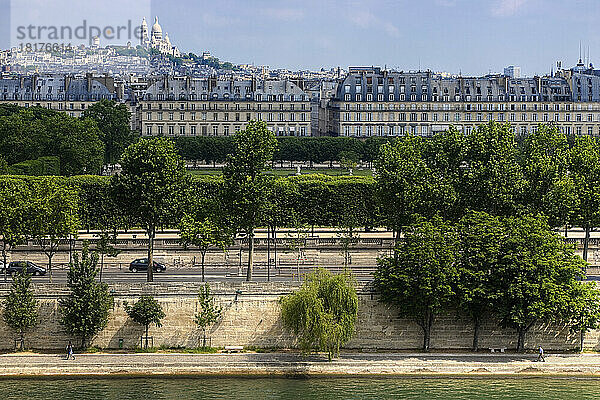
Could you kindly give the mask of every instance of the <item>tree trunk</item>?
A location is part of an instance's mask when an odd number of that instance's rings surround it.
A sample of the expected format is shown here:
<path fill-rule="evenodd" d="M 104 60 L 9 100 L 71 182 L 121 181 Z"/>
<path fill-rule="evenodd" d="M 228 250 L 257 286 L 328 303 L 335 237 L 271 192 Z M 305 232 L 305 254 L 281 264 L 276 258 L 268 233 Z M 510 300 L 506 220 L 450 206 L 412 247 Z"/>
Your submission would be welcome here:
<path fill-rule="evenodd" d="M 24 331 L 22 330 L 20 330 L 20 350 L 23 351 L 24 351 Z"/>
<path fill-rule="evenodd" d="M 252 275 L 254 251 L 254 230 L 252 230 L 248 236 L 249 243 L 248 246 L 248 259 L 247 274 L 246 281 L 251 281 L 252 279 Z"/>
<path fill-rule="evenodd" d="M 3 240 L 3 248 L 2 252 L 3 258 L 4 272 L 3 270 L 4 279 L 5 283 L 7 280 L 7 272 L 8 268 L 7 261 L 7 254 L 6 249 L 7 245 L 5 240 Z"/>
<path fill-rule="evenodd" d="M 145 349 L 148 349 L 148 339 L 149 329 L 149 325 L 146 325 L 145 328 Z"/>
<path fill-rule="evenodd" d="M 104 253 L 101 253 L 101 264 L 100 268 L 99 281 L 102 282 L 103 269 L 104 261 Z"/>
<path fill-rule="evenodd" d="M 151 227 L 148 231 L 148 259 L 147 278 L 147 282 L 153 282 L 153 247 L 154 235 L 155 235 L 154 231 L 154 227 Z"/>
<path fill-rule="evenodd" d="M 53 253 L 51 252 L 47 254 L 48 258 L 48 268 L 49 278 L 49 282 L 52 283 L 52 261 Z"/>
<path fill-rule="evenodd" d="M 473 341 L 472 350 L 475 352 L 479 351 L 478 350 L 479 334 L 480 331 L 481 321 L 479 316 L 475 316 L 473 317 L 474 329 Z"/>
<path fill-rule="evenodd" d="M 421 326 L 423 330 L 423 352 L 429 352 L 430 350 L 431 328 L 433 323 L 434 314 L 430 311 L 427 311 L 424 317 L 423 321 L 423 325 Z"/>
<path fill-rule="evenodd" d="M 203 328 L 203 348 L 206 348 L 206 330 L 207 329 Z"/>
<path fill-rule="evenodd" d="M 276 272 L 277 270 L 277 247 L 276 232 L 277 226 L 273 227 L 273 231 L 274 249 L 274 265 Z"/>
<path fill-rule="evenodd" d="M 526 331 L 526 329 L 524 326 L 520 326 L 518 329 L 518 333 L 517 352 L 523 352 L 524 350 L 524 343 Z"/>
<path fill-rule="evenodd" d="M 202 251 L 201 252 L 201 264 L 202 282 L 206 281 L 205 280 L 205 258 L 206 250 Z"/>
<path fill-rule="evenodd" d="M 581 329 L 580 332 L 580 352 L 583 352 L 584 348 L 585 331 L 585 329 Z"/>
<path fill-rule="evenodd" d="M 270 247 L 271 242 L 270 238 L 271 234 L 271 230 L 269 226 L 267 226 L 267 281 L 270 281 Z"/>
<path fill-rule="evenodd" d="M 587 263 L 588 257 L 589 240 L 590 236 L 590 229 L 589 225 L 586 224 L 585 229 L 584 247 L 583 252 L 583 258 Z"/>
<path fill-rule="evenodd" d="M 394 259 L 397 264 L 398 258 L 398 254 L 397 247 L 400 241 L 401 230 L 399 229 L 397 230 L 396 231 L 394 237 Z"/>

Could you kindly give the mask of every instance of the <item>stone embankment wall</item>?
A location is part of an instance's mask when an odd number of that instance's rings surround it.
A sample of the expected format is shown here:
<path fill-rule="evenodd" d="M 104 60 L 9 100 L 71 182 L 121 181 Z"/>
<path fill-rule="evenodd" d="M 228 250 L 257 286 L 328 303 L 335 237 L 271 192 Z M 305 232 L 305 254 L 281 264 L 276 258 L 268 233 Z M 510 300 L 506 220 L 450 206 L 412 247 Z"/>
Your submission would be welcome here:
<path fill-rule="evenodd" d="M 294 339 L 282 328 L 278 298 L 298 288 L 297 284 L 285 283 L 210 283 L 217 302 L 224 308 L 222 318 L 208 333 L 214 346 L 239 345 L 245 346 L 289 348 L 294 346 Z M 115 284 L 110 286 L 115 296 L 114 308 L 108 326 L 94 339 L 93 344 L 103 348 L 118 348 L 121 338 L 125 348 L 132 348 L 139 344 L 143 329 L 130 320 L 124 310 L 124 302 L 134 302 L 141 294 L 151 294 L 160 302 L 166 314 L 162 328 L 151 327 L 150 334 L 154 339 L 154 345 L 197 347 L 202 342 L 202 334 L 193 321 L 198 305 L 197 294 L 200 283 L 157 283 L 153 284 Z M 377 294 L 367 285 L 359 287 L 359 315 L 355 337 L 345 346 L 352 349 L 389 350 L 418 349 L 421 345 L 421 330 L 413 321 L 398 318 L 396 310 L 377 301 Z M 40 304 L 38 325 L 26 336 L 27 347 L 38 349 L 63 349 L 69 338 L 60 325 L 59 299 L 67 294 L 67 289 L 65 285 L 35 284 L 35 292 Z M 432 349 L 468 349 L 472 342 L 472 328 L 469 321 L 450 314 L 437 318 L 433 327 L 431 343 Z M 578 347 L 578 336 L 569 332 L 567 327 L 540 325 L 534 327 L 526 338 L 526 348 L 532 348 L 541 345 L 550 350 L 568 350 Z M 499 328 L 493 321 L 488 321 L 481 327 L 480 348 L 497 347 L 515 348 L 517 336 L 513 330 Z M 0 320 L 0 349 L 13 349 L 15 334 L 11 332 L 4 322 Z M 584 346 L 591 349 L 600 349 L 600 335 L 598 331 L 588 333 Z M 5 297 L 9 288 L 9 284 L 0 284 L 0 296 Z"/>

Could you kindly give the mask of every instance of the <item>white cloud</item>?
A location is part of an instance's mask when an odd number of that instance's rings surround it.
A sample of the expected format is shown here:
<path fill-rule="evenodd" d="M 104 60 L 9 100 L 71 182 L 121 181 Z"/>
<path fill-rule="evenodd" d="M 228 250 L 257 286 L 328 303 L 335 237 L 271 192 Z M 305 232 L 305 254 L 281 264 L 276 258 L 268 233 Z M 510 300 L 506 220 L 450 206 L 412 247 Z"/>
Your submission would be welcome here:
<path fill-rule="evenodd" d="M 491 11 L 494 16 L 501 17 L 513 16 L 523 8 L 526 4 L 527 0 L 497 0 L 493 6 Z"/>

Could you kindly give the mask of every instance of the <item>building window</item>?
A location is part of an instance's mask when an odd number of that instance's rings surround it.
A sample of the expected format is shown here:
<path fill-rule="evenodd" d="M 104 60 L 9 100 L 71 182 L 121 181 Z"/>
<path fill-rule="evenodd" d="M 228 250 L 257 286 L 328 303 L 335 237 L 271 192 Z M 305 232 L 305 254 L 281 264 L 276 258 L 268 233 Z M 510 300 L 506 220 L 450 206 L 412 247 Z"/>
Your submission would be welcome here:
<path fill-rule="evenodd" d="M 174 135 L 174 127 L 173 125 L 169 125 L 168 128 L 168 134 L 170 135 Z"/>
<path fill-rule="evenodd" d="M 150 121 L 152 120 L 152 114 L 153 113 L 149 112 L 147 114 L 147 120 Z"/>
<path fill-rule="evenodd" d="M 184 125 L 180 125 L 179 128 L 179 134 L 181 135 L 185 135 L 185 127 Z"/>
<path fill-rule="evenodd" d="M 173 112 L 169 112 L 169 119 L 171 122 L 174 118 L 174 116 Z"/>
<path fill-rule="evenodd" d="M 163 126 L 161 125 L 159 125 L 157 126 L 158 132 L 159 135 L 163 135 Z"/>
<path fill-rule="evenodd" d="M 152 127 L 151 125 L 147 125 L 146 134 L 148 135 L 152 135 Z"/>

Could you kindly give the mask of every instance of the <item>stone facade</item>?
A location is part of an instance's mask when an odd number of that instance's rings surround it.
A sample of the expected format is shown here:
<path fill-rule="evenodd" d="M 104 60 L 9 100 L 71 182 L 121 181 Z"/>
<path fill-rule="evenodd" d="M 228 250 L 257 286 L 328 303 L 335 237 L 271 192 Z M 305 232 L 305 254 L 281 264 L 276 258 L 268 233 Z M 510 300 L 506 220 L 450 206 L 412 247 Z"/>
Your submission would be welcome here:
<path fill-rule="evenodd" d="M 426 136 L 445 131 L 451 126 L 468 135 L 479 125 L 493 121 L 510 124 L 515 133 L 523 135 L 537 131 L 539 124 L 553 124 L 566 134 L 600 136 L 600 72 L 584 65 L 580 61 L 575 68 L 568 70 L 559 70 L 555 75 L 529 78 L 512 78 L 501 75 L 493 75 L 481 77 L 448 77 L 430 71 L 408 72 L 387 71 L 377 67 L 351 67 L 348 73 L 338 86 L 335 95 L 329 103 L 332 123 L 328 134 L 335 136 L 369 137 L 374 136 L 401 136 L 409 133 Z"/>
<path fill-rule="evenodd" d="M 223 308 L 223 315 L 220 321 L 211 328 L 209 334 L 213 346 L 240 345 L 246 346 L 288 348 L 294 346 L 294 339 L 283 329 L 280 318 L 279 298 L 297 288 L 297 284 L 284 283 L 215 283 L 210 285 L 217 301 Z M 150 332 L 156 345 L 197 347 L 201 342 L 202 334 L 194 325 L 193 318 L 198 306 L 197 295 L 199 285 L 192 283 L 165 283 L 161 284 L 120 284 L 110 285 L 115 297 L 114 309 L 108 325 L 92 343 L 103 348 L 118 348 L 121 338 L 125 348 L 132 348 L 139 344 L 143 329 L 130 320 L 124 310 L 124 302 L 134 302 L 143 293 L 152 294 L 158 299 L 167 315 L 161 328 L 151 327 Z M 417 349 L 421 343 L 421 333 L 419 327 L 411 321 L 398 318 L 396 310 L 377 301 L 377 296 L 367 284 L 359 287 L 359 317 L 355 336 L 346 347 L 350 349 L 372 350 L 394 350 Z M 69 338 L 59 323 L 60 316 L 58 299 L 68 293 L 65 285 L 35 284 L 35 292 L 40 304 L 40 319 L 38 325 L 27 337 L 27 346 L 36 349 L 62 349 Z M 434 323 L 431 342 L 432 348 L 454 350 L 469 349 L 472 339 L 472 329 L 469 322 L 452 314 L 439 317 Z M 526 349 L 541 345 L 550 350 L 568 350 L 578 347 L 578 338 L 565 327 L 538 325 L 526 336 Z M 482 325 L 480 348 L 495 347 L 515 348 L 517 336 L 514 331 L 501 329 L 490 320 Z M 0 324 L 0 349 L 14 349 L 13 335 L 2 320 Z M 596 350 L 600 349 L 600 336 L 598 331 L 588 333 L 584 347 Z M 9 284 L 1 284 L 0 295 L 5 296 L 9 288 Z"/>

